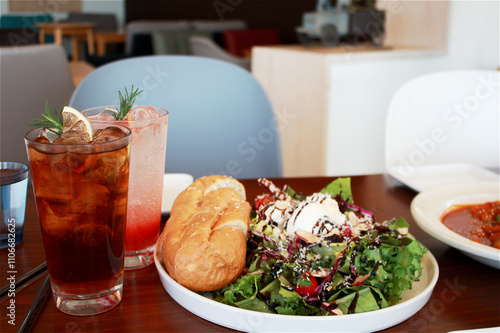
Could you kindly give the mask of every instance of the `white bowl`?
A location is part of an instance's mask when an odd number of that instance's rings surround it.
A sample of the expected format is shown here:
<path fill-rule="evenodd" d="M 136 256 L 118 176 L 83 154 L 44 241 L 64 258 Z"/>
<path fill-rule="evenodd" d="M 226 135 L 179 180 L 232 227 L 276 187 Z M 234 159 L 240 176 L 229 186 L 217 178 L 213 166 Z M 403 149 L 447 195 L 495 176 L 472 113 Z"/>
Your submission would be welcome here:
<path fill-rule="evenodd" d="M 411 212 L 417 224 L 426 232 L 433 237 L 455 248 L 471 258 L 489 266 L 500 269 L 500 250 L 495 248 L 472 241 L 454 232 L 448 228 L 442 223 L 441 218 L 444 211 L 451 206 L 457 204 L 467 204 L 482 203 L 499 200 L 500 196 L 500 184 L 497 182 L 478 182 L 474 183 L 468 183 L 442 186 L 422 192 L 415 197 L 411 204 Z"/>
<path fill-rule="evenodd" d="M 162 283 L 165 289 L 176 302 L 190 312 L 210 322 L 239 331 L 252 332 L 315 332 L 326 331 L 347 332 L 371 332 L 384 329 L 398 324 L 411 317 L 425 305 L 430 297 L 439 275 L 439 270 L 436 260 L 430 252 L 424 255 L 422 263 L 423 271 L 420 281 L 413 283 L 413 288 L 403 293 L 403 299 L 399 304 L 383 309 L 370 312 L 337 316 L 292 316 L 264 313 L 237 308 L 214 301 L 190 290 L 182 286 L 170 277 L 158 259 L 157 253 L 155 251 L 155 263 Z"/>

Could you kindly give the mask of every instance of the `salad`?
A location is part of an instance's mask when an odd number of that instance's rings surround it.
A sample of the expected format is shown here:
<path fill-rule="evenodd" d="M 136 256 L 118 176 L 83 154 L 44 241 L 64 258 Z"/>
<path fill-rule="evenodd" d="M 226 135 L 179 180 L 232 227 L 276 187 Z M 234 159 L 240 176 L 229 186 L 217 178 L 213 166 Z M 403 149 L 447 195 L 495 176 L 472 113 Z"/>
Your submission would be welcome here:
<path fill-rule="evenodd" d="M 244 309 L 276 314 L 314 316 L 359 313 L 381 309 L 398 303 L 404 291 L 412 288 L 412 282 L 419 280 L 422 273 L 421 258 L 428 251 L 408 234 L 408 223 L 402 218 L 381 222 L 376 221 L 372 213 L 354 204 L 350 186 L 350 178 L 339 178 L 317 193 L 307 196 L 297 193 L 286 185 L 282 190 L 266 179 L 259 179 L 259 184 L 265 186 L 270 193 L 256 197 L 248 243 L 246 272 L 234 283 L 211 294 L 214 300 Z"/>

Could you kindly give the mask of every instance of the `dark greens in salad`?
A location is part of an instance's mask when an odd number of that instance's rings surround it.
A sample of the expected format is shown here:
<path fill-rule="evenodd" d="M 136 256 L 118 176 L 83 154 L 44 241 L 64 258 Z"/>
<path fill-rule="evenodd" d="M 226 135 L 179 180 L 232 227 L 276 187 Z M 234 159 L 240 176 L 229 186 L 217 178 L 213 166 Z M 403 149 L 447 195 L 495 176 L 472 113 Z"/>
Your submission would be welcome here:
<path fill-rule="evenodd" d="M 309 198 L 295 192 L 290 188 L 279 189 L 268 180 L 262 179 L 258 181 L 270 190 L 272 194 L 260 196 L 256 199 L 255 212 L 249 235 L 246 272 L 234 283 L 212 294 L 214 300 L 244 309 L 276 314 L 313 316 L 320 315 L 336 315 L 367 312 L 384 308 L 399 303 L 403 292 L 412 288 L 412 283 L 420 278 L 422 273 L 421 260 L 427 250 L 408 235 L 408 223 L 402 218 L 376 223 L 372 213 L 353 204 L 349 178 L 339 178 L 324 188 L 315 197 Z M 318 232 L 305 232 L 285 233 L 291 229 L 288 220 L 279 226 L 269 218 L 270 207 L 282 207 L 281 213 L 291 215 L 295 209 L 304 209 L 306 201 L 323 204 L 322 193 L 337 202 L 340 217 L 345 216 L 343 224 L 332 227 L 324 219 L 321 229 L 314 225 L 312 230 Z"/>

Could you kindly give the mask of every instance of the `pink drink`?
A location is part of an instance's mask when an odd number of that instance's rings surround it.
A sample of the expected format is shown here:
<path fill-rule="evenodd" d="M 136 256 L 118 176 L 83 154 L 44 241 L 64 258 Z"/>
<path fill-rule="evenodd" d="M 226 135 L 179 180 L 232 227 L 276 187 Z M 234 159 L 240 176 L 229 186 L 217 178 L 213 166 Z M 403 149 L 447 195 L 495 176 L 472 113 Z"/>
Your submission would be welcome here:
<path fill-rule="evenodd" d="M 124 120 L 117 121 L 114 118 L 112 109 L 117 109 L 116 105 L 111 107 L 98 107 L 81 111 L 91 121 L 101 121 L 111 124 L 119 124 L 130 128 L 132 133 L 129 188 L 125 251 L 125 269 L 136 269 L 146 267 L 153 263 L 154 251 L 154 246 L 158 238 L 161 219 L 161 209 L 168 123 L 168 111 L 156 107 L 142 106 L 134 107 Z"/>

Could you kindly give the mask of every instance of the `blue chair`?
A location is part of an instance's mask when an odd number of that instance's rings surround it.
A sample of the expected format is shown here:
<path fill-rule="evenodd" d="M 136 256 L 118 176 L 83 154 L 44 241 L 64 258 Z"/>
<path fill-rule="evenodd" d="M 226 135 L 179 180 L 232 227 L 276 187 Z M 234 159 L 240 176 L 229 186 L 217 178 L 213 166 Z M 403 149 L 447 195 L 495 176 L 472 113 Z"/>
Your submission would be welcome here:
<path fill-rule="evenodd" d="M 132 85 L 145 91 L 136 99 L 136 104 L 151 105 L 165 108 L 170 112 L 165 171 L 169 173 L 181 172 L 190 174 L 197 178 L 205 175 L 216 174 L 226 175 L 241 179 L 264 177 L 272 178 L 282 176 L 280 141 L 275 117 L 268 98 L 260 85 L 248 71 L 230 63 L 214 59 L 192 56 L 157 55 L 153 56 L 139 57 L 113 62 L 96 69 L 83 80 L 72 95 L 70 105 L 79 110 L 97 106 L 120 104 L 118 90 L 130 89 Z"/>

